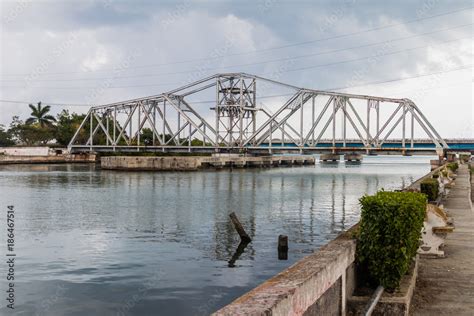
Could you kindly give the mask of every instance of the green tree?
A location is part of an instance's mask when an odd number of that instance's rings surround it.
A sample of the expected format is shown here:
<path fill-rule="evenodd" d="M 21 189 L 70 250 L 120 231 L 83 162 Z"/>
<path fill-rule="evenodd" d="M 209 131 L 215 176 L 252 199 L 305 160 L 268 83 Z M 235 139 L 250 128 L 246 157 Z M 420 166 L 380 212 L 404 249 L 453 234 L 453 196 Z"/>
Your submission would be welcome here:
<path fill-rule="evenodd" d="M 74 113 L 70 114 L 66 109 L 57 115 L 56 134 L 56 139 L 58 143 L 65 146 L 68 145 L 74 135 L 86 117 L 86 114 L 80 114 Z M 77 144 L 85 145 L 88 141 L 90 136 L 90 119 L 87 119 L 78 133 L 75 142 Z M 93 145 L 105 145 L 107 142 L 107 138 L 102 128 L 99 128 L 95 134 L 93 141 Z M 110 128 L 109 133 L 110 137 L 113 137 L 113 126 L 114 122 L 112 118 L 108 117 L 107 119 L 103 119 L 102 123 L 105 127 L 107 124 L 107 120 Z M 116 125 L 116 138 L 119 134 L 119 129 L 122 129 L 121 125 L 117 120 Z M 120 138 L 117 145 L 124 145 L 126 144 L 123 138 Z M 93 129 L 94 131 L 98 124 L 94 118 L 93 123 Z M 127 135 L 124 130 L 124 135 Z M 110 141 L 108 145 L 111 145 Z"/>
<path fill-rule="evenodd" d="M 62 110 L 57 116 L 56 125 L 55 136 L 57 143 L 66 146 L 68 145 L 83 120 L 84 120 L 85 116 L 84 114 L 80 114 L 74 113 L 70 114 L 68 110 Z M 82 129 L 78 136 L 78 142 L 84 143 L 87 142 L 88 135 L 86 135 L 86 129 Z M 90 125 L 90 124 L 86 126 L 87 129 Z"/>
<path fill-rule="evenodd" d="M 36 107 L 30 103 L 29 106 L 32 111 L 30 115 L 32 116 L 26 120 L 26 124 L 38 124 L 42 128 L 53 127 L 53 123 L 57 120 L 52 115 L 48 114 L 50 110 L 50 106 L 46 106 L 42 107 L 41 102 L 38 102 L 37 106 Z"/>
<path fill-rule="evenodd" d="M 152 146 L 153 144 L 153 131 L 149 128 L 143 128 L 140 134 L 140 143 L 146 146 Z M 158 143 L 157 141 L 156 143 Z"/>
<path fill-rule="evenodd" d="M 140 137 L 140 141 L 141 145 L 150 146 L 154 145 L 153 144 L 153 132 L 151 128 L 145 128 L 141 129 Z M 170 140 L 172 136 L 169 134 L 164 134 L 164 140 L 166 143 Z M 155 137 L 155 145 L 160 145 L 160 139 L 157 137 Z M 160 138 L 162 138 L 163 134 L 159 134 Z M 133 143 L 136 145 L 136 138 Z M 180 140 L 184 141 L 184 138 Z M 195 140 L 193 140 L 192 145 L 194 141 Z M 170 144 L 174 144 L 173 142 Z"/>
<path fill-rule="evenodd" d="M 13 139 L 13 137 L 10 131 L 9 130 L 5 130 L 5 127 L 2 125 L 0 125 L 0 146 L 5 147 L 9 146 L 13 146 L 15 143 Z"/>
<path fill-rule="evenodd" d="M 29 145 L 46 144 L 50 141 L 54 139 L 54 129 L 51 127 L 41 127 L 38 123 L 34 124 L 27 124 L 20 120 L 18 116 L 14 116 L 12 122 L 11 122 L 9 131 L 14 139 L 20 144 Z"/>

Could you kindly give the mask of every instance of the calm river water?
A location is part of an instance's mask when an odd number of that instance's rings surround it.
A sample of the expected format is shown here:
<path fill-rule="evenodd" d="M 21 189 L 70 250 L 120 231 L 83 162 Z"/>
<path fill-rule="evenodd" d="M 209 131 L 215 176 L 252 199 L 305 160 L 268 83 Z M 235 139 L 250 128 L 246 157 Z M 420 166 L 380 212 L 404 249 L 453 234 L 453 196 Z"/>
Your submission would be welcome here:
<path fill-rule="evenodd" d="M 181 173 L 121 172 L 99 170 L 93 165 L 18 165 L 0 166 L 1 230 L 2 263 L 6 253 L 6 205 L 15 206 L 16 259 L 15 272 L 15 314 L 22 315 L 206 315 L 221 307 L 316 249 L 359 220 L 358 200 L 364 193 L 373 193 L 379 188 L 396 189 L 409 184 L 429 171 L 429 157 L 387 157 L 365 157 L 363 164 L 353 165 L 343 163 L 288 168 L 206 171 Z M 233 267 L 227 266 L 239 243 L 239 238 L 229 221 L 228 214 L 235 211 L 253 239 Z M 289 260 L 278 260 L 276 244 L 278 234 L 289 235 Z M 1 315 L 6 314 L 6 263 L 1 265 Z"/>

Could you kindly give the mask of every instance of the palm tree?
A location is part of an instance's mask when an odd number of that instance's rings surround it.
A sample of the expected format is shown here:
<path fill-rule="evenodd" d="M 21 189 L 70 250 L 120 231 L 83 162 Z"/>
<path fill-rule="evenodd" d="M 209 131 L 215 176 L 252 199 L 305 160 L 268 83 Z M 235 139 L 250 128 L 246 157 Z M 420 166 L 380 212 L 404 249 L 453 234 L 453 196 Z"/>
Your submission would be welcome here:
<path fill-rule="evenodd" d="M 46 114 L 50 111 L 50 106 L 46 106 L 42 107 L 40 102 L 39 101 L 36 107 L 30 103 L 29 106 L 32 111 L 31 113 L 31 117 L 26 120 L 26 124 L 32 124 L 37 123 L 42 127 L 49 127 L 57 120 L 51 115 Z"/>

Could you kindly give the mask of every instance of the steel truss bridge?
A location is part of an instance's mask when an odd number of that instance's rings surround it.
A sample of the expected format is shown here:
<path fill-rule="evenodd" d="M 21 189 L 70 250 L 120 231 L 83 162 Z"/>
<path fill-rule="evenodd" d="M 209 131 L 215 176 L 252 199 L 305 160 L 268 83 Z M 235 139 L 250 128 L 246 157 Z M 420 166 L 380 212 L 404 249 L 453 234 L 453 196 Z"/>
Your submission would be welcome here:
<path fill-rule="evenodd" d="M 415 103 L 405 98 L 401 99 L 333 92 L 302 88 L 245 73 L 224 73 L 214 75 L 158 95 L 109 104 L 91 107 L 69 144 L 70 152 L 92 151 L 96 152 L 111 151 L 147 151 L 213 153 L 240 153 L 259 154 L 296 152 L 303 153 L 344 152 L 378 153 L 441 153 L 449 147 Z M 415 137 L 415 129 L 433 145 L 418 147 Z M 266 92 L 283 90 L 288 93 L 269 96 L 258 95 L 257 88 Z M 394 146 L 394 131 L 397 131 L 398 140 Z M 206 96 L 210 101 L 195 100 Z"/>

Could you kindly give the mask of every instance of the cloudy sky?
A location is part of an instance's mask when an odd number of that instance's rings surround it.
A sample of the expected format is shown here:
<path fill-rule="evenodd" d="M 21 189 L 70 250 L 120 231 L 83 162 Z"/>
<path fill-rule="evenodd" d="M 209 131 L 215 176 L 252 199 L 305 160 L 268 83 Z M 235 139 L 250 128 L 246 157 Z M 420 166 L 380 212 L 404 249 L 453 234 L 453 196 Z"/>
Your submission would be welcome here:
<path fill-rule="evenodd" d="M 246 72 L 304 87 L 392 97 L 405 97 L 413 99 L 444 138 L 474 137 L 472 66 L 472 1 L 443 0 L 399 1 L 364 1 L 360 0 L 316 1 L 265 0 L 247 1 L 146 1 L 118 0 L 46 1 L 36 0 L 14 1 L 2 0 L 1 8 L 0 124 L 8 125 L 14 114 L 26 119 L 30 113 L 26 102 L 43 102 L 52 106 L 55 113 L 66 107 L 72 111 L 85 112 L 90 104 L 101 104 L 161 93 L 189 82 L 219 72 Z"/>

